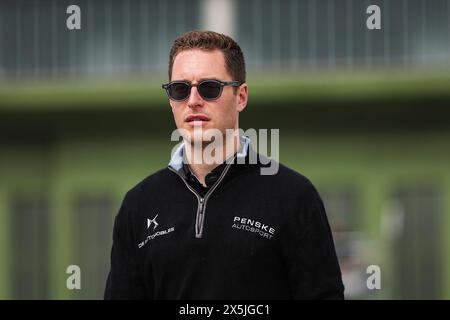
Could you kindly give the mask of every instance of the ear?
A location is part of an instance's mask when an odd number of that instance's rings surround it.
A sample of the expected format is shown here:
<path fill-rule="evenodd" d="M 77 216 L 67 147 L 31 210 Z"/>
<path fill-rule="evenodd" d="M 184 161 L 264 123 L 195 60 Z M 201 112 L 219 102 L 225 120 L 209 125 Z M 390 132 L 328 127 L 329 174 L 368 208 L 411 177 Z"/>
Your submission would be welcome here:
<path fill-rule="evenodd" d="M 245 83 L 238 88 L 237 97 L 237 111 L 239 112 L 243 111 L 247 104 L 248 100 L 248 85 Z"/>

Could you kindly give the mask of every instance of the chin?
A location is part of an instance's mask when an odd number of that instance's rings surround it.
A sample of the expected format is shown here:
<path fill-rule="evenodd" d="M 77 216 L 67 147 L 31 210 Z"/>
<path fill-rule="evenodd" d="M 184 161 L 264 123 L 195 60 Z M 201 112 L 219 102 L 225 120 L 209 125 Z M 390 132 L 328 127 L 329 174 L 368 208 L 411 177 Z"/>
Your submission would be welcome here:
<path fill-rule="evenodd" d="M 217 129 L 212 129 L 201 127 L 203 128 L 197 128 L 201 130 L 198 130 L 191 128 L 187 131 L 187 135 L 186 139 L 188 143 L 195 144 L 199 144 L 203 145 L 208 144 L 214 141 L 215 141 L 215 135 L 219 135 L 218 134 L 222 136 L 219 130 Z M 209 131 L 212 130 L 214 131 Z"/>
<path fill-rule="evenodd" d="M 215 140 L 214 137 L 206 136 L 205 135 L 198 132 L 191 132 L 189 139 L 191 142 L 202 143 L 209 143 L 214 141 Z"/>

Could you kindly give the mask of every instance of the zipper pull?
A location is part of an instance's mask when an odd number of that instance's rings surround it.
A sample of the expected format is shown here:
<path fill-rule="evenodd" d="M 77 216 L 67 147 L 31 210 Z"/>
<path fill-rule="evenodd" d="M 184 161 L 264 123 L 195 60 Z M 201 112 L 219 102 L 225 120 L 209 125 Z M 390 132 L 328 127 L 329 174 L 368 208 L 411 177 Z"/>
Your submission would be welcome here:
<path fill-rule="evenodd" d="M 200 198 L 200 208 L 199 209 L 201 210 L 199 210 L 201 214 L 202 212 L 204 202 L 204 198 Z"/>

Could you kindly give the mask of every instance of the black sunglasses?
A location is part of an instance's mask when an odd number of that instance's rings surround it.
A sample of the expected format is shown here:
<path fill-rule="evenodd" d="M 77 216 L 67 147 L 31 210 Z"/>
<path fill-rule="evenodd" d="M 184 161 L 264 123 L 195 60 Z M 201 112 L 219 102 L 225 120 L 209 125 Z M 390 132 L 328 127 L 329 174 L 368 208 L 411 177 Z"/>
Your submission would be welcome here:
<path fill-rule="evenodd" d="M 217 80 L 210 79 L 212 80 L 204 80 L 195 85 L 193 85 L 186 81 L 173 81 L 162 85 L 162 88 L 166 90 L 168 97 L 172 100 L 177 101 L 181 101 L 185 100 L 190 96 L 192 87 L 196 87 L 201 97 L 205 100 L 211 101 L 217 99 L 221 96 L 222 92 L 224 86 L 228 86 L 239 87 L 242 83 L 238 81 L 224 82 Z"/>

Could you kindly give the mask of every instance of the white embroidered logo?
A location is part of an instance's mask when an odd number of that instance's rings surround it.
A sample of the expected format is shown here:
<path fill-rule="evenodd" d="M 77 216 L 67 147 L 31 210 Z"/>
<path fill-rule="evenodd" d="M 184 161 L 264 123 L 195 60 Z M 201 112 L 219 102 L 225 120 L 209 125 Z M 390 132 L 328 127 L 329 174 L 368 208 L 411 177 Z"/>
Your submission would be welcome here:
<path fill-rule="evenodd" d="M 174 231 L 175 230 L 174 226 L 164 230 L 160 230 L 149 235 L 142 241 L 138 244 L 138 248 L 141 248 L 146 245 L 149 241 L 154 239 L 159 236 L 166 235 Z M 151 231 L 152 233 L 159 225 L 158 221 L 157 223 L 156 220 L 157 216 L 158 218 L 158 214 L 156 214 L 156 216 L 152 219 L 147 218 L 147 223 L 146 228 L 149 229 L 153 223 L 153 227 Z"/>
<path fill-rule="evenodd" d="M 147 228 L 148 230 L 153 222 L 154 225 L 153 230 L 155 230 L 158 226 L 159 225 L 156 221 L 157 216 L 158 218 L 158 213 L 152 220 L 148 219 L 147 220 Z"/>
<path fill-rule="evenodd" d="M 235 216 L 233 220 L 233 224 L 232 227 L 238 229 L 258 234 L 263 237 L 270 239 L 272 239 L 275 234 L 275 229 L 259 221 L 253 220 L 252 219 Z"/>

